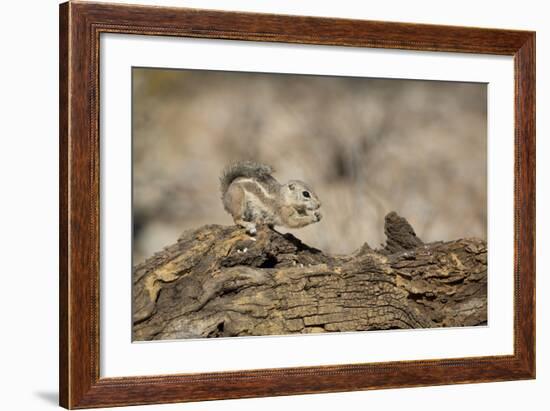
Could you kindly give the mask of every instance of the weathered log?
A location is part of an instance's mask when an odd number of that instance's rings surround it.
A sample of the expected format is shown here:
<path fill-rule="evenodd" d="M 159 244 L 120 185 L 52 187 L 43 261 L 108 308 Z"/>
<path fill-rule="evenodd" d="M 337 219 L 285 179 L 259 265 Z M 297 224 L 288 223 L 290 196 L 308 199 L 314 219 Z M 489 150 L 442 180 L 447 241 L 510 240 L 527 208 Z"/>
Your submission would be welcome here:
<path fill-rule="evenodd" d="M 381 250 L 373 250 L 366 244 L 352 255 L 332 256 L 304 244 L 291 234 L 282 234 L 268 228 L 261 229 L 254 238 L 235 226 L 208 225 L 183 234 L 178 241 L 133 269 L 133 339 L 140 340 L 265 335 L 320 332 L 470 326 L 487 324 L 487 258 L 485 241 L 474 238 L 424 244 L 406 220 L 395 213 L 386 215 L 385 228 L 388 243 Z"/>

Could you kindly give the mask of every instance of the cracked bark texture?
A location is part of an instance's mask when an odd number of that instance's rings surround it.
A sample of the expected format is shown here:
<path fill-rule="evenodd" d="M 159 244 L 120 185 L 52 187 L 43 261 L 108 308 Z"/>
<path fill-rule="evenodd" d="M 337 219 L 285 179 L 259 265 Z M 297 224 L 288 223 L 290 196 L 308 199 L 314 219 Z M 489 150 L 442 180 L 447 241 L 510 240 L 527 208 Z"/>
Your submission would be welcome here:
<path fill-rule="evenodd" d="M 237 226 L 208 225 L 182 234 L 178 241 L 133 269 L 133 340 L 144 340 L 265 335 L 443 327 L 474 326 L 487 324 L 487 251 L 485 241 L 474 238 L 424 244 L 405 219 L 392 212 L 385 217 L 386 245 L 377 251 L 366 245 L 351 255 L 339 256 L 328 255 L 304 244 L 291 234 L 281 234 L 268 228 L 261 229 L 253 239 Z"/>

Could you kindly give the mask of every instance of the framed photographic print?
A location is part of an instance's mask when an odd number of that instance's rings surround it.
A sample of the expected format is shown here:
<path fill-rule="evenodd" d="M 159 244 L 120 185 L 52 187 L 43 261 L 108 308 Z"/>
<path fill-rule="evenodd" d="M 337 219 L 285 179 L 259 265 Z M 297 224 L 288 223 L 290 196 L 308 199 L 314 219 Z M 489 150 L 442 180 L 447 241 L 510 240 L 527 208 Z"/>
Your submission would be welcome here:
<path fill-rule="evenodd" d="M 525 379 L 535 378 L 535 36 L 534 32 L 125 5 L 70 2 L 60 5 L 60 405 L 70 409 Z"/>

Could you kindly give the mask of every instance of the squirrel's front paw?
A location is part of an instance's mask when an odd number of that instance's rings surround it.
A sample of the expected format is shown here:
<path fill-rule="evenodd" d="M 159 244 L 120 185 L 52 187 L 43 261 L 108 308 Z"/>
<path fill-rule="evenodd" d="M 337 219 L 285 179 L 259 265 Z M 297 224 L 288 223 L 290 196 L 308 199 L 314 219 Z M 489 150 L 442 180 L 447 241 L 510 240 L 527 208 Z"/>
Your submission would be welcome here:
<path fill-rule="evenodd" d="M 322 218 L 322 215 L 320 211 L 315 211 L 313 214 L 313 216 L 315 220 L 315 222 L 319 222 Z"/>

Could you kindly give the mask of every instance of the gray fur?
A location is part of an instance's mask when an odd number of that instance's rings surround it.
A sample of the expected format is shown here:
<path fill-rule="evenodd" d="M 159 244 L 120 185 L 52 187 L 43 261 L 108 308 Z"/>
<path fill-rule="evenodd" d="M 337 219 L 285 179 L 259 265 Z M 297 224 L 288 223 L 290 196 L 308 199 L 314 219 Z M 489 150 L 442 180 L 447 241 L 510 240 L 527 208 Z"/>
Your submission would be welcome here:
<path fill-rule="evenodd" d="M 236 179 L 240 177 L 255 178 L 259 179 L 263 177 L 271 176 L 274 170 L 271 166 L 266 165 L 252 161 L 238 161 L 229 165 L 224 169 L 220 178 L 220 186 L 222 197 L 224 196 L 232 182 Z"/>

